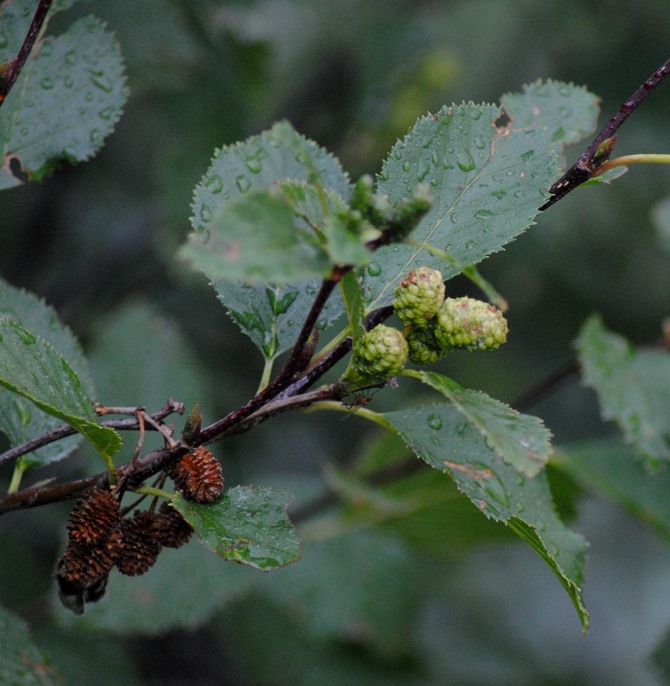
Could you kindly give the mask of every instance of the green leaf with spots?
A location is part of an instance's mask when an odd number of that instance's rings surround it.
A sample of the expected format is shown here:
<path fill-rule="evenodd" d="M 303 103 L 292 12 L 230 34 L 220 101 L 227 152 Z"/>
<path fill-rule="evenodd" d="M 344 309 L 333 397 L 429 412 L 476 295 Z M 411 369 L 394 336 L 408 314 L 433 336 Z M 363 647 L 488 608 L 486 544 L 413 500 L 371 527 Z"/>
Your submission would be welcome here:
<path fill-rule="evenodd" d="M 62 679 L 49 664 L 45 656 L 33 642 L 28 628 L 24 621 L 0 607 L 0 683 L 15 686 L 55 686 L 62 683 Z"/>
<path fill-rule="evenodd" d="M 581 536 L 565 527 L 555 512 L 548 481 L 543 472 L 530 479 L 518 472 L 516 468 L 505 462 L 473 423 L 463 421 L 463 414 L 454 404 L 434 404 L 383 414 L 383 418 L 389 425 L 417 455 L 433 467 L 451 475 L 460 491 L 464 493 L 484 515 L 496 521 L 504 523 L 533 548 L 546 562 L 562 584 L 574 604 L 584 629 L 588 626 L 588 614 L 582 600 L 583 571 L 587 544 Z"/>
<path fill-rule="evenodd" d="M 0 148 L 2 152 L 0 170 L 0 189 L 15 186 L 30 180 L 40 180 L 63 161 L 72 163 L 87 160 L 97 152 L 119 118 L 127 97 L 122 59 L 115 39 L 96 18 L 90 16 L 79 20 L 65 33 L 57 37 L 49 36 L 38 40 L 26 64 L 2 106 L 0 121 Z M 22 1 L 6 2 L 0 6 L 0 21 L 6 45 L 0 49 L 0 62 L 13 59 L 25 35 L 36 3 Z"/>
<path fill-rule="evenodd" d="M 191 525 L 204 545 L 225 559 L 251 566 L 264 571 L 268 571 L 282 567 L 298 560 L 301 555 L 301 545 L 294 528 L 287 516 L 286 510 L 293 496 L 271 489 L 239 486 L 229 490 L 217 501 L 211 504 L 201 504 L 185 499 L 180 495 L 171 503 Z"/>
<path fill-rule="evenodd" d="M 503 403 L 481 392 L 465 389 L 452 380 L 438 373 L 410 371 L 410 375 L 420 380 L 445 396 L 462 416 L 463 420 L 462 428 L 468 425 L 477 430 L 497 455 L 525 476 L 534 477 L 544 466 L 551 452 L 551 435 L 539 418 L 519 413 Z"/>
<path fill-rule="evenodd" d="M 221 204 L 257 191 L 265 191 L 288 179 L 321 187 L 329 198 L 339 197 L 346 202 L 351 192 L 349 180 L 337 159 L 311 141 L 301 136 L 286 122 L 280 122 L 267 131 L 241 142 L 217 150 L 208 170 L 194 190 L 192 225 L 196 234 L 205 233 L 215 211 Z M 263 284 L 251 285 L 219 279 L 212 281 L 218 297 L 227 309 L 231 317 L 259 348 L 264 356 L 271 360 L 292 346 L 319 287 L 320 278 L 305 280 L 295 277 L 291 284 Z M 335 297 L 329 301 L 318 323 L 319 329 L 325 329 L 343 313 L 341 298 Z"/>
<path fill-rule="evenodd" d="M 598 98 L 583 87 L 551 80 L 544 81 L 539 80 L 531 84 L 525 85 L 520 93 L 507 93 L 501 97 L 501 104 L 511 118 L 514 128 L 540 127 L 544 132 L 546 144 L 560 154 L 564 147 L 582 141 L 595 130 L 600 109 Z"/>
<path fill-rule="evenodd" d="M 121 437 L 115 430 L 99 425 L 90 400 L 78 376 L 65 359 L 48 342 L 12 321 L 4 319 L 0 321 L 0 386 L 34 403 L 40 410 L 70 425 L 92 443 L 100 453 L 107 457 L 113 456 L 121 447 Z"/>
<path fill-rule="evenodd" d="M 409 197 L 419 183 L 429 184 L 433 198 L 433 206 L 409 238 L 435 246 L 452 257 L 448 264 L 420 247 L 408 245 L 387 246 L 377 251 L 365 275 L 364 289 L 368 310 L 391 303 L 396 284 L 413 268 L 427 266 L 442 269 L 446 280 L 500 249 L 530 226 L 540 207 L 548 196 L 548 189 L 559 173 L 558 148 L 583 136 L 586 129 L 584 112 L 591 116 L 592 100 L 587 98 L 575 105 L 576 115 L 565 119 L 563 133 L 557 139 L 547 133 L 566 108 L 564 98 L 548 97 L 542 100 L 543 106 L 518 127 L 515 117 L 523 118 L 519 111 L 523 104 L 506 95 L 507 106 L 513 115 L 512 119 L 497 105 L 467 103 L 445 107 L 438 112 L 421 118 L 404 138 L 395 145 L 384 164 L 379 177 L 378 192 L 387 194 L 393 205 Z"/>
<path fill-rule="evenodd" d="M 265 358 L 271 360 L 294 345 L 305 317 L 311 306 L 320 284 L 320 280 L 313 280 L 280 286 L 276 285 L 256 286 L 247 285 L 221 280 L 212 284 L 218 297 L 231 317 L 260 350 Z M 322 311 L 317 322 L 317 330 L 324 330 L 342 315 L 343 307 L 339 293 L 335 292 Z"/>
<path fill-rule="evenodd" d="M 576 341 L 584 382 L 598 393 L 603 419 L 616 421 L 623 433 L 626 441 L 631 444 L 650 466 L 670 460 L 670 356 L 664 350 L 636 350 L 625 338 L 606 329 L 599 317 L 592 317 L 584 324 Z"/>
<path fill-rule="evenodd" d="M 33 294 L 14 287 L 0 279 L 0 317 L 13 321 L 49 342 L 57 352 L 65 358 L 76 373 L 89 396 L 94 397 L 94 389 L 90 376 L 87 361 L 78 342 L 70 330 L 61 322 L 53 309 Z M 0 431 L 6 435 L 11 445 L 18 445 L 63 423 L 59 419 L 41 411 L 29 400 L 7 390 L 0 389 Z M 81 435 L 75 435 L 47 445 L 23 457 L 24 463 L 33 466 L 40 466 L 62 459 L 71 453 L 81 441 Z"/>

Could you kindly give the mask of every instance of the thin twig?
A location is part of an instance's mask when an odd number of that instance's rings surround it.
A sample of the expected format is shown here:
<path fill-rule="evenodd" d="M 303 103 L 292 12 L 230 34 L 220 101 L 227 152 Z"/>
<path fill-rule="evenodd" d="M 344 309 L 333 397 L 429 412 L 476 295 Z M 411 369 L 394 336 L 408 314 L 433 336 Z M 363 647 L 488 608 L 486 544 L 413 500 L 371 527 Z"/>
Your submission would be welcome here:
<path fill-rule="evenodd" d="M 46 18 L 48 12 L 53 0 L 40 0 L 27 34 L 16 58 L 0 66 L 0 106 L 1 106 L 22 70 L 32 49 Z"/>
<path fill-rule="evenodd" d="M 670 72 L 670 57 L 621 105 L 619 110 L 598 134 L 589 146 L 578 159 L 550 188 L 551 197 L 539 210 L 545 210 L 580 185 L 595 175 L 599 169 L 608 159 L 613 149 L 616 138 L 615 134 L 628 117 L 643 101 L 665 78 Z"/>
<path fill-rule="evenodd" d="M 77 433 L 70 425 L 63 424 L 45 432 L 0 454 L 0 466 L 28 453 L 58 440 Z M 184 410 L 183 403 L 170 399 L 163 408 L 150 416 L 159 423 L 168 416 L 174 413 L 182 414 Z M 137 430 L 139 426 L 136 418 L 123 420 L 105 420 L 99 423 L 103 426 L 119 430 Z"/>

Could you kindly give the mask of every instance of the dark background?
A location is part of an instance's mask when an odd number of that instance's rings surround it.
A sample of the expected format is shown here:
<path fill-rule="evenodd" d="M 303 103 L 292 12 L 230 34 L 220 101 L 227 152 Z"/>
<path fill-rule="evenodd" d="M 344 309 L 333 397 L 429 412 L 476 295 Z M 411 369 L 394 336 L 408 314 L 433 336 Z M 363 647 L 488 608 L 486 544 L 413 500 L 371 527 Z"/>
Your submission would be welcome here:
<path fill-rule="evenodd" d="M 602 98 L 601 126 L 637 86 L 667 58 L 670 12 L 665 0 L 600 2 L 489 0 L 460 2 L 322 1 L 210 2 L 206 0 L 110 0 L 83 3 L 54 20 L 52 30 L 68 27 L 76 13 L 95 12 L 115 32 L 126 60 L 130 98 L 117 129 L 94 161 L 58 171 L 44 182 L 3 192 L 0 219 L 0 271 L 4 278 L 45 298 L 84 343 L 105 401 L 161 405 L 167 395 L 195 397 L 211 421 L 253 395 L 261 368 L 261 357 L 229 320 L 205 281 L 174 261 L 174 251 L 188 233 L 191 191 L 206 169 L 215 148 L 255 134 L 282 117 L 340 157 L 352 177 L 378 170 L 387 151 L 425 111 L 459 101 L 490 102 L 541 77 L 584 84 Z M 144 631 L 101 631 L 71 622 L 64 629 L 51 611 L 51 572 L 59 550 L 67 507 L 10 515 L 0 521 L 0 600 L 28 619 L 41 646 L 73 684 L 548 684 L 664 684 L 647 656 L 670 623 L 670 556 L 666 547 L 639 523 L 613 506 L 584 495 L 572 525 L 592 542 L 585 594 L 593 626 L 584 638 L 563 589 L 528 548 L 499 542 L 431 557 L 407 551 L 398 540 L 360 531 L 338 549 L 319 541 L 305 557 L 306 579 L 281 582 L 214 598 L 196 629 L 156 621 L 149 639 Z M 463 384 L 510 402 L 573 358 L 571 343 L 586 315 L 600 311 L 608 325 L 638 344 L 655 340 L 670 309 L 668 253 L 652 221 L 652 208 L 666 197 L 670 174 L 663 166 L 637 166 L 612 185 L 577 191 L 538 217 L 537 226 L 480 267 L 510 302 L 510 343 L 496 355 L 459 355 L 445 361 L 443 370 Z M 220 447 L 227 483 L 286 483 L 289 490 L 309 492 L 324 463 L 347 464 L 370 432 L 361 420 L 317 415 L 284 418 Z M 572 381 L 528 410 L 544 419 L 560 443 L 605 433 L 592 394 Z M 616 154 L 668 151 L 670 86 L 664 83 L 621 129 Z M 198 370 L 164 378 L 141 357 L 142 340 L 152 335 L 153 327 L 168 329 L 177 368 Z M 358 581 L 327 561 L 351 555 L 351 567 L 373 561 L 371 575 L 386 570 L 349 615 L 347 601 Z M 316 615 L 301 611 L 291 587 L 320 608 Z M 368 640 L 361 618 L 388 631 Z M 84 454 L 66 467 L 72 475 L 89 468 Z M 372 408 L 392 407 L 397 400 L 379 393 Z M 173 578 L 172 585 L 189 584 L 189 578 Z M 107 604 L 116 602 L 111 583 Z"/>

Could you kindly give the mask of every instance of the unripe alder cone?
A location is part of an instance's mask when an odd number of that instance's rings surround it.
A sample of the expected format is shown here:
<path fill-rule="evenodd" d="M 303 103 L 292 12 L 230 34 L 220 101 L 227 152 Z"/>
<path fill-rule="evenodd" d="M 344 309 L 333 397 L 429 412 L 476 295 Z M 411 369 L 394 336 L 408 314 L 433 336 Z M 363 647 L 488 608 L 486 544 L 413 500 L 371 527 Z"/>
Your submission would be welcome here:
<path fill-rule="evenodd" d="M 423 328 L 407 327 L 404 333 L 408 345 L 409 359 L 416 364 L 423 365 L 433 364 L 446 356 L 448 350 L 444 349 L 435 336 L 435 322 L 433 321 Z"/>
<path fill-rule="evenodd" d="M 184 497 L 200 503 L 209 503 L 215 501 L 220 496 L 224 486 L 224 482 L 221 465 L 211 452 L 203 446 L 199 446 L 180 458 L 177 462 L 166 471 L 173 480 L 177 489 L 181 491 Z"/>
<path fill-rule="evenodd" d="M 446 349 L 455 348 L 465 348 L 471 350 L 484 350 L 497 348 L 506 341 L 508 330 L 507 322 L 503 314 L 494 305 L 468 297 L 461 298 L 447 298 L 437 316 L 435 328 L 435 337 L 442 347 Z"/>
<path fill-rule="evenodd" d="M 444 300 L 445 290 L 442 273 L 438 270 L 427 267 L 420 267 L 409 272 L 408 276 L 400 282 L 394 293 L 394 309 L 399 318 L 408 325 L 419 328 L 425 327 L 432 318 L 436 316 Z"/>
<path fill-rule="evenodd" d="M 352 367 L 355 374 L 371 380 L 381 380 L 391 377 L 403 369 L 408 357 L 408 345 L 401 332 L 394 328 L 380 324 L 360 337 L 354 346 L 353 350 Z"/>

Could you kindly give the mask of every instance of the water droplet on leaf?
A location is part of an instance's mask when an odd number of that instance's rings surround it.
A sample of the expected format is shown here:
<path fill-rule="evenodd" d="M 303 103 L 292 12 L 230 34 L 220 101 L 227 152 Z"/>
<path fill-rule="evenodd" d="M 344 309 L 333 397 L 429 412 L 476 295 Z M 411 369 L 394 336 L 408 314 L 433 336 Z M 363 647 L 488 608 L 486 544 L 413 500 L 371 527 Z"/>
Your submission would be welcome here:
<path fill-rule="evenodd" d="M 377 262 L 373 262 L 368 265 L 367 270 L 368 275 L 375 277 L 380 275 L 382 271 L 381 267 Z"/>
<path fill-rule="evenodd" d="M 108 93 L 112 92 L 113 88 L 113 84 L 109 79 L 104 73 L 103 71 L 91 71 L 91 80 L 94 85 L 105 92 Z"/>
<path fill-rule="evenodd" d="M 251 181 L 247 177 L 243 175 L 239 175 L 236 179 L 236 185 L 240 192 L 244 193 L 244 192 L 248 191 L 251 186 Z"/>
<path fill-rule="evenodd" d="M 223 188 L 223 182 L 220 176 L 215 173 L 207 178 L 205 183 L 205 187 L 209 192 L 213 194 L 217 194 L 221 192 Z"/>
<path fill-rule="evenodd" d="M 472 171 L 475 167 L 475 163 L 473 158 L 469 151 L 462 151 L 458 154 L 456 162 L 458 166 L 463 172 L 467 172 Z"/>
<path fill-rule="evenodd" d="M 443 427 L 443 422 L 440 416 L 435 414 L 433 414 L 428 417 L 427 422 L 429 427 L 434 430 L 439 430 Z"/>

